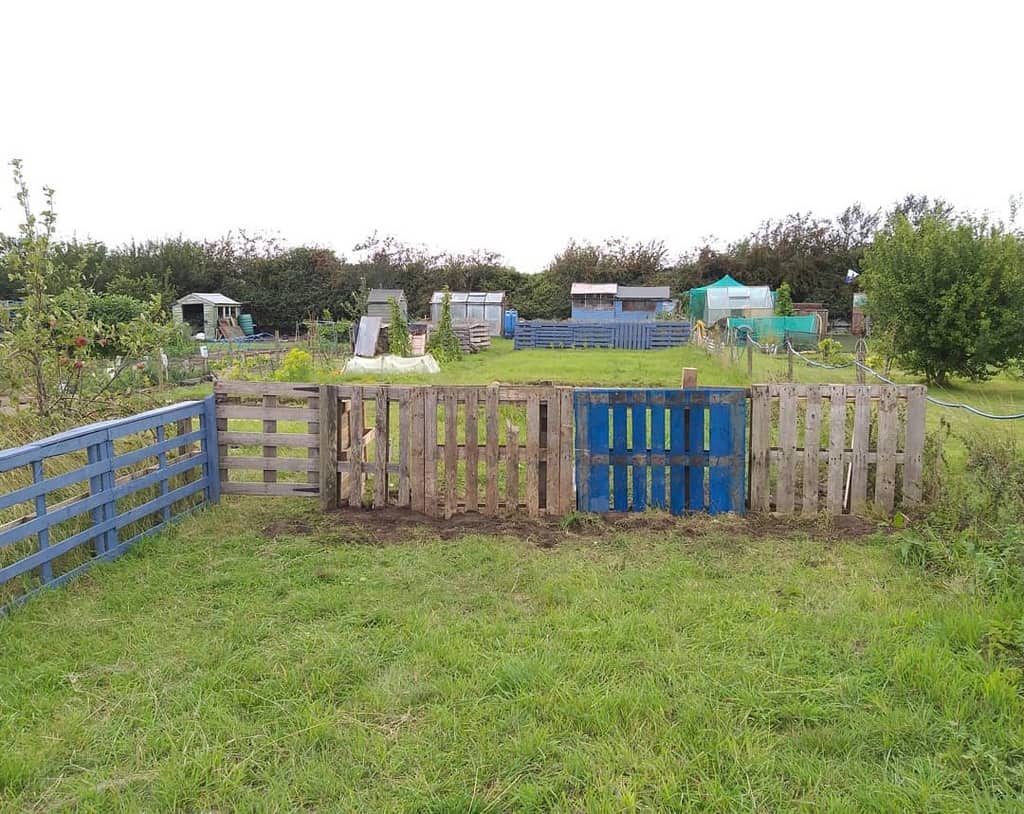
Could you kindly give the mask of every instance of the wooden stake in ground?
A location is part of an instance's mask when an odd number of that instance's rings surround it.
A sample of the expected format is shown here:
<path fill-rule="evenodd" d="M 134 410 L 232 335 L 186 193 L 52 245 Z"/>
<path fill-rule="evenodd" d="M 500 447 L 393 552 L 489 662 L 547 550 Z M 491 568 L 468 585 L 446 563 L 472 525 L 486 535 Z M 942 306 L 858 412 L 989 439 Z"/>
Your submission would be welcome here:
<path fill-rule="evenodd" d="M 683 367 L 681 375 L 681 388 L 684 389 L 696 388 L 698 379 L 698 368 Z"/>

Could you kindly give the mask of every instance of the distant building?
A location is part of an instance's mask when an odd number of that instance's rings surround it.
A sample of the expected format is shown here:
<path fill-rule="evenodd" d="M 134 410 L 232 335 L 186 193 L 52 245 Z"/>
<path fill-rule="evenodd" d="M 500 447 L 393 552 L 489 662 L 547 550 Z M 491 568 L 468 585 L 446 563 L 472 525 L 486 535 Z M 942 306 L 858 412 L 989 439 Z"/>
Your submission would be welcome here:
<path fill-rule="evenodd" d="M 618 288 L 617 284 L 573 283 L 571 287 L 571 317 L 575 320 L 586 320 L 615 319 L 615 295 Z"/>
<path fill-rule="evenodd" d="M 366 315 L 380 317 L 384 323 L 389 323 L 391 315 L 389 300 L 395 299 L 403 316 L 408 320 L 408 305 L 404 291 L 400 289 L 386 289 L 374 288 L 369 291 Z"/>
<path fill-rule="evenodd" d="M 614 284 L 573 283 L 571 289 L 572 319 L 582 321 L 604 320 L 634 321 L 656 318 L 659 313 L 669 313 L 675 309 L 668 286 L 645 287 L 639 286 L 621 286 Z"/>
<path fill-rule="evenodd" d="M 172 318 L 176 323 L 189 325 L 193 334 L 201 332 L 210 340 L 218 338 L 219 320 L 230 318 L 237 322 L 242 304 L 220 293 L 191 293 L 179 299 L 172 307 Z"/>

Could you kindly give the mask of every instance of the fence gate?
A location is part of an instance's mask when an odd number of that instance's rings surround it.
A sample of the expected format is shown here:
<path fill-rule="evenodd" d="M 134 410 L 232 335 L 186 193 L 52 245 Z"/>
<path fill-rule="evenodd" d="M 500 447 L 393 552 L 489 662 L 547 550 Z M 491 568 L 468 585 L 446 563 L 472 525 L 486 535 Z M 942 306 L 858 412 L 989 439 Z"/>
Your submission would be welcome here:
<path fill-rule="evenodd" d="M 648 508 L 667 508 L 674 514 L 703 511 L 743 513 L 745 509 L 746 433 L 746 391 L 742 388 L 704 388 L 696 389 L 575 389 L 577 507 L 584 512 L 642 511 Z"/>

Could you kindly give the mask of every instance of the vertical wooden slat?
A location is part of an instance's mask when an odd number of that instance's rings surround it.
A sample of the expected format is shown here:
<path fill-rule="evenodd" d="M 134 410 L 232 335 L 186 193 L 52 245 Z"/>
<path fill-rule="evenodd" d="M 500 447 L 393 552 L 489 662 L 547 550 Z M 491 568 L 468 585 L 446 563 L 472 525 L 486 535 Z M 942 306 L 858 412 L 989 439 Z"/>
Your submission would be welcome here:
<path fill-rule="evenodd" d="M 669 403 L 669 440 L 670 452 L 673 457 L 684 456 L 691 445 L 687 432 L 692 432 L 695 425 L 699 420 L 701 427 L 701 437 L 700 446 L 703 453 L 703 421 L 697 418 L 702 415 L 702 409 L 690 409 L 690 423 L 687 429 L 685 419 L 685 409 L 682 398 Z M 675 463 L 670 466 L 670 484 L 669 507 L 672 514 L 677 515 L 684 513 L 687 504 L 686 477 L 686 464 Z M 699 480 L 701 487 L 701 504 L 703 504 L 703 467 L 701 467 Z M 691 471 L 691 488 L 695 480 Z"/>
<path fill-rule="evenodd" d="M 91 496 L 100 494 L 104 490 L 105 474 L 99 474 L 89 478 L 90 494 Z M 87 460 L 89 464 L 99 463 L 102 459 L 102 444 L 97 444 L 87 447 Z M 101 505 L 91 510 L 91 518 L 94 525 L 100 524 L 105 519 L 105 507 Z M 93 540 L 94 552 L 95 556 L 101 556 L 104 550 L 106 534 L 99 534 Z M 37 514 L 41 511 L 38 498 L 35 505 Z M 45 508 L 45 496 L 42 504 Z M 35 465 L 32 470 L 35 476 Z M 44 578 L 44 582 L 49 580 Z"/>
<path fill-rule="evenodd" d="M 772 405 L 768 385 L 751 385 L 751 394 L 750 505 L 751 510 L 765 512 L 770 509 L 770 460 L 769 455 L 771 444 L 771 411 Z"/>
<path fill-rule="evenodd" d="M 924 386 L 913 386 L 908 389 L 907 398 L 903 478 L 903 500 L 908 505 L 915 505 L 922 500 L 922 482 L 925 435 L 926 392 Z"/>
<path fill-rule="evenodd" d="M 588 432 L 587 450 L 605 456 L 605 463 L 590 464 L 588 486 L 589 494 L 587 511 L 606 512 L 610 510 L 609 468 L 606 456 L 610 453 L 609 432 L 609 407 L 606 394 L 592 392 L 589 399 L 587 420 Z"/>
<path fill-rule="evenodd" d="M 458 397 L 455 389 L 447 388 L 444 394 L 445 420 L 445 438 L 444 449 L 445 475 L 445 503 L 444 516 L 447 520 L 457 512 L 458 448 Z"/>
<path fill-rule="evenodd" d="M 525 485 L 527 510 L 530 517 L 539 517 L 539 451 L 540 429 L 540 402 L 539 395 L 536 390 L 532 390 L 527 394 L 526 417 L 526 480 Z"/>
<path fill-rule="evenodd" d="M 779 387 L 779 461 L 776 502 L 776 510 L 781 514 L 787 515 L 793 513 L 795 498 L 795 476 L 797 425 L 797 406 L 796 385 L 786 384 Z"/>
<path fill-rule="evenodd" d="M 349 415 L 350 453 L 349 452 L 350 470 L 349 491 L 348 498 L 350 507 L 362 507 L 363 476 L 363 449 L 364 441 L 363 422 L 363 388 L 357 385 L 353 390 Z"/>
<path fill-rule="evenodd" d="M 558 396 L 560 401 L 559 452 L 559 486 L 557 492 L 559 497 L 558 512 L 562 516 L 576 509 L 575 497 L 573 488 L 574 478 L 573 456 L 574 446 L 573 433 L 574 429 L 572 393 L 572 388 L 558 388 Z"/>
<path fill-rule="evenodd" d="M 424 393 L 423 445 L 424 453 L 424 512 L 431 516 L 436 516 L 438 511 L 437 476 L 438 469 L 437 460 L 438 389 L 431 387 Z"/>
<path fill-rule="evenodd" d="M 410 403 L 411 391 L 404 389 L 399 392 L 398 398 L 399 450 L 399 471 L 397 505 L 401 507 L 408 507 L 410 503 L 410 436 L 412 423 Z"/>
<path fill-rule="evenodd" d="M 628 449 L 627 442 L 627 404 L 612 404 L 612 453 L 619 459 L 625 458 Z M 630 511 L 628 489 L 629 467 L 624 463 L 617 463 L 612 466 L 613 476 L 613 490 L 612 497 L 614 510 L 618 512 Z"/>
<path fill-rule="evenodd" d="M 548 426 L 548 400 L 546 391 L 541 391 L 539 395 L 538 448 L 538 472 L 537 476 L 538 510 L 545 510 L 547 505 L 547 485 L 548 471 L 546 453 L 548 440 L 547 436 Z"/>
<path fill-rule="evenodd" d="M 226 485 L 229 480 L 229 471 L 226 466 L 226 459 L 228 455 L 228 447 L 225 443 L 220 443 L 217 448 L 217 452 L 219 469 L 219 479 L 221 484 Z M 218 417 L 215 421 L 219 437 L 223 437 L 223 433 L 227 432 L 228 423 L 228 419 Z M 182 420 L 178 422 L 178 436 L 186 434 L 190 431 L 191 425 L 191 419 L 186 420 Z M 181 456 L 189 453 L 189 448 L 185 446 L 178 448 L 178 455 Z"/>
<path fill-rule="evenodd" d="M 590 449 L 589 444 L 590 434 L 589 425 L 590 393 L 580 390 L 576 390 L 573 397 L 574 401 L 574 412 L 576 427 L 574 448 L 575 456 L 575 470 L 577 501 L 576 508 L 580 511 L 591 511 L 590 502 Z"/>
<path fill-rule="evenodd" d="M 855 396 L 854 421 L 851 458 L 852 472 L 850 495 L 851 512 L 856 513 L 863 510 L 866 504 L 868 473 L 868 458 L 870 438 L 870 426 L 871 412 L 870 391 L 867 386 L 854 386 Z"/>
<path fill-rule="evenodd" d="M 821 390 L 818 385 L 807 386 L 807 395 L 805 405 L 805 418 L 802 497 L 803 501 L 803 515 L 810 516 L 817 514 L 819 498 L 820 443 L 822 408 Z"/>
<path fill-rule="evenodd" d="M 423 389 L 416 389 L 411 392 L 410 405 L 411 412 L 409 445 L 410 449 L 410 474 L 409 478 L 410 504 L 413 511 L 424 513 L 426 504 L 425 495 L 425 470 L 424 466 L 425 454 L 424 393 Z"/>
<path fill-rule="evenodd" d="M 319 460 L 320 454 L 319 445 L 307 448 L 307 456 L 310 461 L 310 470 L 307 474 L 307 482 L 314 484 L 319 484 L 320 477 L 319 466 Z M 307 422 L 307 433 L 318 436 L 320 429 L 318 420 Z M 319 396 L 313 396 L 307 400 L 307 407 L 314 410 L 319 410 Z"/>
<path fill-rule="evenodd" d="M 685 492 L 686 508 L 691 512 L 703 511 L 707 508 L 705 498 L 705 466 L 704 462 L 705 446 L 705 416 L 710 423 L 710 410 L 705 410 L 704 402 L 697 393 L 693 395 L 685 422 L 685 448 L 688 454 L 696 456 L 691 464 L 686 467 Z M 710 470 L 707 478 L 710 482 Z"/>
<path fill-rule="evenodd" d="M 632 468 L 632 507 L 634 511 L 644 511 L 647 507 L 647 474 L 648 464 L 637 464 L 638 456 L 646 455 L 648 449 L 647 436 L 647 404 L 633 403 L 630 408 L 631 414 L 632 441 L 630 450 L 634 459 L 634 464 Z"/>
<path fill-rule="evenodd" d="M 828 461 L 827 511 L 829 515 L 837 516 L 842 514 L 844 501 L 844 455 L 846 447 L 846 407 L 847 401 L 845 385 L 836 384 L 829 387 L 830 431 L 829 436 Z"/>
<path fill-rule="evenodd" d="M 45 526 L 37 532 L 37 551 L 41 552 L 48 548 L 50 543 L 49 526 Z M 40 518 L 45 517 L 47 510 L 45 492 L 35 497 L 34 501 L 35 517 Z M 32 462 L 33 483 L 38 484 L 44 481 L 43 463 L 41 459 Z M 41 565 L 41 581 L 45 584 L 52 580 L 52 561 L 47 561 Z M 97 537 L 93 544 L 97 546 L 96 555 L 102 554 L 101 537 Z"/>
<path fill-rule="evenodd" d="M 166 439 L 166 426 L 162 424 L 156 428 L 156 437 L 157 443 L 163 443 Z M 157 463 L 160 470 L 166 469 L 167 463 L 167 456 L 165 452 L 160 452 L 157 457 Z M 171 521 L 171 508 L 168 504 L 161 511 L 162 522 L 167 523 Z M 160 479 L 160 495 L 165 496 L 169 489 L 167 477 Z M 213 454 L 212 448 L 208 453 Z"/>
<path fill-rule="evenodd" d="M 506 428 L 507 479 L 507 496 L 506 509 L 509 514 L 514 514 L 518 512 L 519 500 L 519 430 L 518 425 L 508 420 Z"/>
<path fill-rule="evenodd" d="M 544 493 L 545 500 L 542 505 L 545 515 L 556 516 L 560 514 L 560 454 L 561 432 L 561 404 L 560 395 L 555 388 L 549 388 L 545 394 L 547 410 L 542 422 L 542 441 L 544 445 L 546 483 Z"/>
<path fill-rule="evenodd" d="M 496 385 L 492 385 L 487 388 L 485 399 L 485 467 L 486 471 L 485 502 L 485 511 L 487 515 L 494 516 L 498 513 L 499 493 L 499 393 Z"/>
<path fill-rule="evenodd" d="M 390 410 L 387 389 L 384 385 L 376 387 L 375 402 L 375 470 L 373 508 L 382 508 L 387 505 L 388 489 L 388 472 L 387 468 L 390 450 Z"/>
<path fill-rule="evenodd" d="M 710 405 L 707 411 L 709 426 L 709 457 L 717 460 L 708 470 L 708 511 L 713 514 L 741 511 L 743 507 L 734 505 L 735 490 L 733 486 L 742 484 L 742 479 L 733 478 L 733 469 L 730 463 L 720 463 L 722 458 L 732 458 L 734 449 L 733 424 L 733 406 L 728 403 Z"/>
<path fill-rule="evenodd" d="M 664 394 L 656 393 L 650 402 L 650 452 L 652 457 L 658 456 L 663 458 L 666 452 L 665 435 L 665 417 Z M 651 478 L 651 491 L 650 504 L 653 508 L 662 509 L 666 508 L 665 464 L 652 464 Z"/>
<path fill-rule="evenodd" d="M 894 386 L 882 386 L 878 406 L 878 423 L 875 478 L 875 506 L 886 513 L 891 513 L 894 505 L 896 473 L 896 459 L 898 427 L 897 420 L 897 392 Z"/>
<path fill-rule="evenodd" d="M 469 388 L 465 394 L 465 469 L 466 495 L 465 508 L 467 512 L 477 512 L 479 508 L 478 483 L 479 479 L 479 472 L 478 391 L 474 388 Z"/>
<path fill-rule="evenodd" d="M 203 400 L 203 409 L 201 421 L 204 436 L 201 447 L 203 455 L 203 473 L 207 481 L 205 491 L 206 501 L 215 504 L 219 502 L 221 493 L 221 484 L 216 456 L 219 452 L 216 413 L 216 403 L 215 398 L 212 394 Z"/>
<path fill-rule="evenodd" d="M 276 433 L 278 426 L 278 420 L 268 419 L 263 420 L 263 433 Z M 273 483 L 277 482 L 277 471 L 273 469 L 268 469 L 263 471 L 263 482 L 268 483 Z M 266 458 L 277 458 L 277 449 L 276 445 L 265 445 L 262 449 L 262 455 Z M 266 408 L 276 408 L 278 405 L 278 398 L 274 395 L 264 395 L 263 400 L 263 406 Z"/>
<path fill-rule="evenodd" d="M 338 502 L 338 387 L 334 385 L 321 385 L 319 397 L 320 459 L 320 501 L 322 510 L 330 510 L 337 508 Z"/>

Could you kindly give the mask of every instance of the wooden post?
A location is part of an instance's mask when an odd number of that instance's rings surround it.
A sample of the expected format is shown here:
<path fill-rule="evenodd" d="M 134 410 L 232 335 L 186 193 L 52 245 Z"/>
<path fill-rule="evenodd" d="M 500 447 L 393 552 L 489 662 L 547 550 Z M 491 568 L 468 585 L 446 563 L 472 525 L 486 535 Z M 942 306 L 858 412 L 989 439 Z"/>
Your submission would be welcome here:
<path fill-rule="evenodd" d="M 866 365 L 866 344 L 863 339 L 857 341 L 856 350 L 856 360 L 858 364 L 856 368 L 857 383 L 863 386 L 866 382 L 866 375 L 864 369 L 860 365 Z"/>
<path fill-rule="evenodd" d="M 319 483 L 321 508 L 325 510 L 335 509 L 338 505 L 338 435 L 339 427 L 338 404 L 339 393 L 337 385 L 321 385 L 319 397 L 320 469 Z"/>
<path fill-rule="evenodd" d="M 787 381 L 792 382 L 794 381 L 793 366 L 793 351 L 792 347 L 787 341 L 786 345 L 787 349 Z"/>
<path fill-rule="evenodd" d="M 681 383 L 680 388 L 685 389 L 696 388 L 698 379 L 698 368 L 683 367 L 681 375 Z"/>
<path fill-rule="evenodd" d="M 753 343 L 752 339 L 748 334 L 746 342 L 747 346 L 747 369 L 748 379 L 753 380 Z"/>

